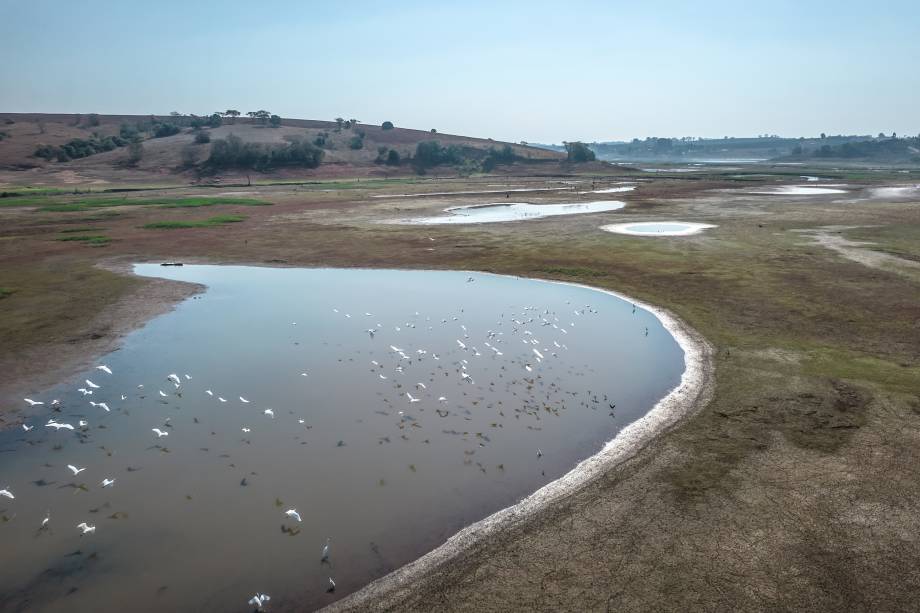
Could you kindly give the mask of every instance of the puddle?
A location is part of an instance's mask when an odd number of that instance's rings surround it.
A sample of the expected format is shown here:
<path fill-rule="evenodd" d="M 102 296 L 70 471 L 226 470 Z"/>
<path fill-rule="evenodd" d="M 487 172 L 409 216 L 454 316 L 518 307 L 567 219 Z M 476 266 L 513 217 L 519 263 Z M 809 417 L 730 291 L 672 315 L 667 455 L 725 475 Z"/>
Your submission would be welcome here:
<path fill-rule="evenodd" d="M 392 222 L 396 223 L 422 225 L 459 224 L 491 223 L 538 219 L 548 217 L 613 211 L 625 207 L 625 202 L 610 200 L 590 202 L 555 204 L 499 203 L 449 208 L 445 210 L 448 215 L 416 218 Z"/>
<path fill-rule="evenodd" d="M 688 222 L 636 222 L 601 226 L 600 229 L 608 232 L 636 236 L 686 236 L 700 233 L 706 229 L 718 227 L 716 225 Z"/>

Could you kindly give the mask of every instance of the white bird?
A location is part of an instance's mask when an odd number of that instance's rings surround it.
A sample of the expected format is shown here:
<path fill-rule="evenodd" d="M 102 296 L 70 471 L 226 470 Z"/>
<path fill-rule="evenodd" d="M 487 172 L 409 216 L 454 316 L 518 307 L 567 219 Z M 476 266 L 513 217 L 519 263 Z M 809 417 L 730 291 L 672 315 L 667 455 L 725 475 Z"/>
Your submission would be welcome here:
<path fill-rule="evenodd" d="M 105 478 L 101 483 L 101 484 L 103 488 L 109 487 L 115 483 L 114 479 Z"/>
<path fill-rule="evenodd" d="M 420 400 L 421 399 L 415 398 L 411 395 L 412 394 L 407 392 L 406 394 L 411 404 L 412 403 L 419 402 Z"/>
<path fill-rule="evenodd" d="M 106 365 L 100 365 L 95 368 L 98 370 L 100 370 L 110 375 L 112 374 L 112 370 Z"/>
<path fill-rule="evenodd" d="M 260 593 L 256 593 L 247 603 L 256 607 L 258 611 L 263 611 L 263 605 L 270 600 L 270 596 L 266 594 Z"/>
<path fill-rule="evenodd" d="M 189 374 L 185 374 L 182 376 L 184 376 L 186 380 L 191 380 L 192 378 Z"/>
<path fill-rule="evenodd" d="M 71 424 L 55 422 L 52 418 L 44 427 L 51 427 L 57 430 L 64 429 L 74 430 L 74 428 Z"/>
<path fill-rule="evenodd" d="M 163 397 L 167 397 L 167 393 L 166 395 L 162 390 L 158 390 L 160 396 Z"/>
<path fill-rule="evenodd" d="M 110 410 L 108 406 L 105 402 L 101 402 L 96 405 L 102 408 L 107 412 L 110 412 Z"/>
<path fill-rule="evenodd" d="M 50 519 L 50 514 L 51 513 L 47 514 L 45 518 L 44 517 L 41 523 L 41 527 L 43 528 L 49 523 Z"/>
<path fill-rule="evenodd" d="M 90 390 L 85 389 L 87 388 L 78 388 L 78 391 L 82 393 L 84 396 L 87 395 L 91 395 L 94 393 Z"/>
<path fill-rule="evenodd" d="M 327 537 L 327 541 L 323 547 L 321 561 L 328 561 L 330 554 L 330 538 Z M 333 584 L 334 587 L 334 581 Z"/>
<path fill-rule="evenodd" d="M 537 457 L 540 458 L 544 455 L 543 454 L 542 450 L 538 448 L 537 453 Z"/>
<path fill-rule="evenodd" d="M 86 427 L 88 424 L 88 422 L 84 420 L 79 420 L 78 425 L 81 427 Z"/>
<path fill-rule="evenodd" d="M 439 402 L 446 403 L 447 401 L 446 397 L 442 396 L 441 395 L 438 399 Z"/>
<path fill-rule="evenodd" d="M 250 401 L 241 396 L 239 398 L 242 403 L 249 403 Z"/>
<path fill-rule="evenodd" d="M 387 377 L 381 374 L 378 375 L 381 380 L 386 380 L 387 378 Z"/>
<path fill-rule="evenodd" d="M 535 348 L 532 349 L 532 350 L 535 355 L 540 359 L 544 359 L 544 356 Z"/>
<path fill-rule="evenodd" d="M 308 375 L 306 372 L 302 372 L 301 374 L 300 372 L 300 376 L 305 377 L 309 376 Z"/>
<path fill-rule="evenodd" d="M 241 430 L 243 433 L 247 433 L 251 432 L 251 429 L 246 427 L 242 427 Z"/>
<path fill-rule="evenodd" d="M 427 389 L 424 383 L 420 382 L 419 382 L 415 385 L 419 388 L 423 389 Z"/>
<path fill-rule="evenodd" d="M 127 399 L 126 395 L 122 394 L 120 397 L 120 399 L 123 401 Z"/>
<path fill-rule="evenodd" d="M 77 528 L 82 530 L 83 535 L 90 533 L 94 533 L 96 528 L 94 525 L 89 525 L 85 522 L 81 522 L 81 523 L 77 525 Z"/>
<path fill-rule="evenodd" d="M 0 497 L 6 497 L 10 499 L 15 499 L 15 496 L 8 490 L 10 489 L 3 489 L 1 490 L 0 491 Z"/>
<path fill-rule="evenodd" d="M 181 383 L 181 381 L 176 373 L 172 373 L 166 377 L 168 380 L 172 380 L 177 385 Z"/>
<path fill-rule="evenodd" d="M 458 339 L 456 341 L 459 347 L 462 349 L 466 350 L 466 345 Z"/>
<path fill-rule="evenodd" d="M 334 592 L 336 588 L 336 584 L 333 578 L 329 577 L 329 582 L 330 586 L 328 589 L 329 592 Z"/>
<path fill-rule="evenodd" d="M 272 409 L 265 409 L 263 412 L 264 414 L 269 416 L 272 418 L 274 418 L 274 413 Z"/>
<path fill-rule="evenodd" d="M 30 405 L 31 406 L 45 405 L 44 404 L 44 402 L 39 401 L 35 401 L 29 398 L 24 398 L 24 401 Z"/>
<path fill-rule="evenodd" d="M 170 435 L 169 434 L 169 433 L 165 431 L 163 431 L 158 428 L 152 428 L 152 430 L 158 437 L 159 438 Z"/>
<path fill-rule="evenodd" d="M 213 396 L 213 392 L 210 390 L 206 390 L 206 392 L 209 396 Z"/>
<path fill-rule="evenodd" d="M 22 424 L 22 426 L 23 430 L 27 432 L 32 430 L 35 427 L 33 426 L 29 426 L 25 424 Z"/>
<path fill-rule="evenodd" d="M 98 389 L 100 386 L 88 379 L 86 379 L 85 382 L 89 387 L 94 389 Z"/>
<path fill-rule="evenodd" d="M 285 510 L 285 515 L 294 519 L 296 519 L 296 521 L 301 522 L 302 520 L 300 515 L 296 509 L 290 509 L 286 511 Z"/>
<path fill-rule="evenodd" d="M 74 476 L 85 470 L 87 469 L 85 468 L 79 468 L 73 465 L 68 464 L 67 467 L 69 469 L 73 472 Z"/>
<path fill-rule="evenodd" d="M 218 397 L 218 400 L 223 403 L 227 402 L 227 400 L 221 397 Z"/>
<path fill-rule="evenodd" d="M 56 406 L 60 405 L 60 400 L 58 399 L 54 399 L 51 403 L 52 406 Z"/>

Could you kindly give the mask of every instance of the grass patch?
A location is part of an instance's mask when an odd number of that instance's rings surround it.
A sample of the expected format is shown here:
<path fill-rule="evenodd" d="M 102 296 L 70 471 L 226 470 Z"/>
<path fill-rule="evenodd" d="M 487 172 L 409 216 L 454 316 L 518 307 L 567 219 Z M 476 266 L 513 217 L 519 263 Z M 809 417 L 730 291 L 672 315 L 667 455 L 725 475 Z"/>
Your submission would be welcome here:
<path fill-rule="evenodd" d="M 233 223 L 243 222 L 247 217 L 236 215 L 222 215 L 203 220 L 193 221 L 178 221 L 174 220 L 149 223 L 143 226 L 144 229 L 177 229 L 196 228 L 213 227 Z"/>
<path fill-rule="evenodd" d="M 75 228 L 66 228 L 59 230 L 62 233 L 68 234 L 69 233 L 78 233 L 96 231 L 104 229 L 105 228 L 89 227 L 77 227 Z"/>
<path fill-rule="evenodd" d="M 559 275 L 580 278 L 594 278 L 606 276 L 606 273 L 593 269 L 581 267 L 547 267 L 541 268 L 536 271 L 542 273 L 549 275 Z"/>
<path fill-rule="evenodd" d="M 3 299 L 8 297 L 14 294 L 15 290 L 7 288 L 1 287 L 0 288 L 0 299 Z"/>
<path fill-rule="evenodd" d="M 58 237 L 56 240 L 66 242 L 73 242 L 71 241 L 83 242 L 92 246 L 103 246 L 109 244 L 113 240 L 109 237 L 102 235 L 74 235 L 70 236 Z"/>
<path fill-rule="evenodd" d="M 166 208 L 193 208 L 223 205 L 236 206 L 268 206 L 272 203 L 252 198 L 240 198 L 213 196 L 200 196 L 177 198 L 163 198 L 91 197 L 75 199 L 55 197 L 48 195 L 18 195 L 0 199 L 0 207 L 37 207 L 46 212 L 76 212 L 125 206 L 152 206 Z"/>

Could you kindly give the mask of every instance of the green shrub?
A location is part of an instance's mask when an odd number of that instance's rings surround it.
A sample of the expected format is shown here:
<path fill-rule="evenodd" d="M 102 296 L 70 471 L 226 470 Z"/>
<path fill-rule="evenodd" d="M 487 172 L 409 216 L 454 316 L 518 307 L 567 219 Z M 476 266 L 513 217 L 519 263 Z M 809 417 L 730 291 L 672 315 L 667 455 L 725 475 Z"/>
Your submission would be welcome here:
<path fill-rule="evenodd" d="M 215 169 L 228 168 L 245 168 L 257 170 L 264 170 L 281 167 L 299 167 L 314 168 L 319 166 L 324 155 L 323 150 L 300 138 L 293 138 L 288 144 L 276 145 L 261 143 L 245 143 L 238 137 L 231 134 L 225 139 L 214 140 L 207 164 Z"/>
<path fill-rule="evenodd" d="M 394 124 L 390 121 L 384 121 L 381 126 L 382 130 L 390 130 L 394 129 Z"/>
<path fill-rule="evenodd" d="M 209 133 L 205 131 L 199 131 L 195 137 L 195 142 L 198 144 L 205 144 L 211 142 L 211 138 Z"/>

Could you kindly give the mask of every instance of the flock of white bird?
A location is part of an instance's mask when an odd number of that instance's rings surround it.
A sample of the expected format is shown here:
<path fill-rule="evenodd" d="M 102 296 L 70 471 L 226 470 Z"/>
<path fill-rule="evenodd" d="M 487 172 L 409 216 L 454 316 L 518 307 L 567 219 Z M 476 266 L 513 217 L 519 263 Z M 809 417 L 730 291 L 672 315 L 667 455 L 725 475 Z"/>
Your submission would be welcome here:
<path fill-rule="evenodd" d="M 534 390 L 539 374 L 532 374 L 536 367 L 568 350 L 565 340 L 577 317 L 598 312 L 589 305 L 572 309 L 573 319 L 564 324 L 558 313 L 530 306 L 500 317 L 494 328 L 477 339 L 471 338 L 466 326 L 460 319 L 464 311 L 439 320 L 442 326 L 456 325 L 459 338 L 455 339 L 456 349 L 448 349 L 442 355 L 425 348 L 405 349 L 395 344 L 388 345 L 387 358 L 396 365 L 386 365 L 377 360 L 370 360 L 370 374 L 384 385 L 391 386 L 396 395 L 382 400 L 395 413 L 401 438 L 408 440 L 407 432 L 422 427 L 419 418 L 409 415 L 405 410 L 418 404 L 435 409 L 434 414 L 443 419 L 450 415 L 469 420 L 470 406 L 488 402 L 486 391 L 497 391 L 495 381 L 478 386 L 469 371 L 472 361 L 487 358 L 499 359 L 507 353 L 512 356 L 487 366 L 488 373 L 506 372 L 505 390 L 515 389 L 521 404 L 515 407 L 496 407 L 497 421 L 491 427 L 502 427 L 499 422 L 506 418 L 505 409 L 516 419 L 529 416 L 539 420 L 543 413 L 559 414 L 566 409 L 566 402 L 596 409 L 601 401 L 597 394 L 580 397 L 578 393 L 565 391 L 555 381 Z M 480 391 L 479 397 L 470 398 L 465 391 L 456 411 L 449 411 L 447 395 L 433 390 L 441 385 L 434 375 L 440 370 L 448 377 L 451 369 L 458 378 L 455 383 Z M 42 427 L 58 432 L 84 432 L 90 427 L 87 419 L 80 419 L 75 425 L 51 416 Z M 170 373 L 165 378 L 173 387 L 169 394 L 157 388 L 159 398 L 169 398 L 180 393 L 192 378 L 189 374 Z M 430 332 L 438 322 L 415 313 L 408 322 L 393 326 L 394 332 L 426 325 Z M 106 387 L 103 380 L 96 377 L 103 385 L 87 378 L 78 390 L 84 397 L 98 397 Z M 258 592 L 247 603 L 262 611 L 270 599 L 269 595 Z M 151 431 L 156 440 L 169 437 L 172 426 L 167 419 L 163 427 L 152 427 Z M 81 537 L 95 534 L 96 526 L 83 521 L 75 526 Z M 93 473 L 89 467 L 67 464 L 66 468 L 74 476 Z M 303 521 L 297 507 L 283 510 L 283 516 L 298 523 Z M 386 329 L 381 323 L 363 330 L 372 340 Z M 107 403 L 87 399 L 89 406 L 109 413 L 113 410 Z M 320 563 L 329 563 L 331 538 L 322 547 Z M 491 441 L 487 435 L 477 432 L 473 442 L 482 448 Z M 100 474 L 102 488 L 115 487 L 117 479 Z M 113 369 L 103 364 L 95 367 L 103 378 L 113 376 Z M 229 401 L 207 388 L 203 393 L 221 404 Z M 0 496 L 14 501 L 17 496 L 7 487 L 0 490 Z M 428 377 L 428 382 L 403 383 L 408 376 Z M 47 529 L 51 520 L 50 510 L 41 520 L 40 529 Z M 265 407 L 260 413 L 270 419 L 276 419 L 275 410 Z M 57 399 L 50 401 L 51 410 L 60 413 L 61 401 Z M 32 407 L 44 406 L 43 401 L 24 398 L 25 402 Z M 435 368 L 419 375 L 416 367 L 426 364 Z M 334 578 L 329 576 L 327 591 L 332 593 L 336 586 Z M 240 428 L 244 436 L 252 432 L 252 426 L 248 423 Z M 523 344 L 527 349 L 516 351 L 510 346 L 513 342 Z M 349 320 L 353 315 L 333 309 L 334 313 Z M 34 431 L 35 425 L 22 424 L 25 433 Z M 239 402 L 244 405 L 252 402 L 240 394 Z M 535 449 L 537 461 L 543 457 L 543 450 Z M 307 421 L 301 417 L 295 417 L 299 425 L 304 426 Z M 462 435 L 455 430 L 443 430 L 445 434 Z M 402 397 L 406 407 L 394 406 Z M 140 383 L 137 394 L 147 394 Z M 363 318 L 374 318 L 373 313 L 365 312 Z M 382 437 L 378 444 L 389 442 L 389 437 Z M 119 397 L 122 402 L 128 399 L 123 392 Z M 308 372 L 300 372 L 298 376 L 309 377 Z M 468 455 L 463 464 L 473 463 Z M 393 415 L 388 411 L 376 411 L 384 415 Z M 484 474 L 487 468 L 476 462 Z M 612 415 L 615 404 L 608 403 Z"/>

